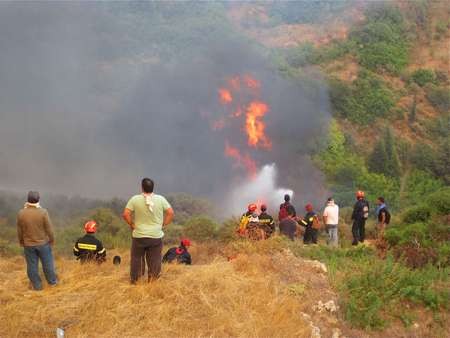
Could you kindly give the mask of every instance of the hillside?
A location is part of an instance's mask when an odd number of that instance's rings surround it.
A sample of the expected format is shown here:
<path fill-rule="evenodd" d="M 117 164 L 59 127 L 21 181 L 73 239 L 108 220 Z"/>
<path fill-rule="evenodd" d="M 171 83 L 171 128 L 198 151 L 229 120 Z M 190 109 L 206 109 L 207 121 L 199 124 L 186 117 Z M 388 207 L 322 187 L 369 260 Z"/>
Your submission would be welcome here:
<path fill-rule="evenodd" d="M 178 337 L 431 338 L 450 337 L 450 9 L 447 1 L 434 0 L 394 1 L 339 0 L 335 1 L 215 2 L 93 2 L 66 4 L 0 4 L 0 26 L 12 33 L 4 39 L 5 51 L 0 57 L 0 112 L 0 163 L 0 337 L 54 337 L 56 328 L 64 328 L 67 337 Z M 151 175 L 176 212 L 174 221 L 164 233 L 165 250 L 185 237 L 192 239 L 193 266 L 165 265 L 159 281 L 129 285 L 130 232 L 121 216 L 127 198 L 139 190 L 139 175 Z M 248 204 L 274 198 L 268 212 L 275 216 L 286 188 L 294 190 L 293 203 L 301 216 L 308 201 L 320 215 L 326 198 L 332 195 L 340 208 L 338 249 L 327 246 L 325 228 L 320 230 L 318 245 L 304 245 L 300 234 L 291 242 L 277 234 L 269 240 L 253 242 L 237 236 L 238 216 Z M 49 210 L 57 236 L 54 248 L 59 285 L 39 292 L 30 290 L 21 247 L 17 243 L 16 216 L 23 203 L 27 189 L 40 189 L 42 205 Z M 91 218 L 98 223 L 98 235 L 108 251 L 108 261 L 102 265 L 81 265 L 72 258 L 72 244 L 83 232 L 82 225 Z M 352 208 L 357 190 L 364 190 L 370 207 L 365 243 L 352 246 Z M 393 217 L 383 237 L 378 238 L 375 202 L 382 195 Z M 269 175 L 255 176 L 264 164 L 275 162 Z M 111 256 L 122 255 L 122 265 L 112 266 Z"/>
<path fill-rule="evenodd" d="M 216 244 L 195 243 L 191 251 L 194 258 L 194 266 L 165 266 L 160 281 L 149 284 L 143 282 L 135 286 L 128 284 L 128 251 L 111 251 L 110 255 L 122 254 L 122 266 L 116 267 L 109 261 L 102 265 L 81 265 L 72 259 L 60 258 L 56 261 L 60 283 L 57 287 L 47 288 L 41 293 L 30 291 L 23 270 L 23 259 L 18 257 L 0 260 L 0 301 L 2 305 L 0 333 L 1 337 L 53 337 L 57 327 L 64 328 L 68 337 L 122 337 L 154 336 L 163 337 L 222 337 L 226 336 L 241 337 L 367 337 L 366 333 L 352 328 L 342 320 L 343 312 L 338 308 L 342 301 L 332 288 L 332 281 L 341 277 L 331 264 L 326 272 L 324 264 L 297 256 L 285 248 L 290 244 L 277 238 L 262 243 L 236 242 L 221 247 Z M 384 331 L 371 333 L 369 337 L 437 337 L 445 332 L 432 324 L 430 314 L 422 311 L 420 321 L 405 331 L 399 323 Z"/>

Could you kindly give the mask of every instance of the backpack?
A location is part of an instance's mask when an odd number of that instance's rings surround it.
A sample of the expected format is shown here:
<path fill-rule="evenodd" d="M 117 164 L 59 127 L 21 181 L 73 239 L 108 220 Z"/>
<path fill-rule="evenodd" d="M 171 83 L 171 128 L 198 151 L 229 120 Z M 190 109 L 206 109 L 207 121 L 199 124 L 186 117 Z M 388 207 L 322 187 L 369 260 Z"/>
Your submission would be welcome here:
<path fill-rule="evenodd" d="M 320 229 L 321 225 L 320 224 L 319 219 L 317 215 L 314 215 L 313 217 L 312 228 L 315 229 Z"/>
<path fill-rule="evenodd" d="M 389 211 L 385 208 L 384 207 L 385 215 L 385 224 L 389 224 L 390 223 L 391 215 Z"/>
<path fill-rule="evenodd" d="M 369 207 L 367 202 L 365 202 L 365 204 L 363 208 L 363 217 L 366 221 L 368 219 L 369 215 Z"/>
<path fill-rule="evenodd" d="M 286 204 L 282 204 L 280 207 L 279 213 L 278 216 L 278 220 L 280 221 L 288 217 L 288 205 Z"/>

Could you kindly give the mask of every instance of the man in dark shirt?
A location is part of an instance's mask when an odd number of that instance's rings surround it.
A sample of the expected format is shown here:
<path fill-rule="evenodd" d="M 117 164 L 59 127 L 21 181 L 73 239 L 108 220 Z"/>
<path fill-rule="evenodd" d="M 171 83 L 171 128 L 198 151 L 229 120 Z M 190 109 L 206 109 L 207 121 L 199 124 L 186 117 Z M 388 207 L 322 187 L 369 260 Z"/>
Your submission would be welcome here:
<path fill-rule="evenodd" d="M 306 213 L 303 219 L 299 221 L 299 224 L 305 227 L 304 240 L 303 239 L 304 244 L 311 244 L 309 243 L 317 244 L 318 234 L 318 218 L 317 214 L 313 211 L 313 207 L 312 204 L 308 203 L 305 207 Z"/>
<path fill-rule="evenodd" d="M 265 233 L 265 238 L 269 238 L 275 231 L 275 223 L 272 216 L 267 213 L 267 207 L 264 203 L 260 207 L 261 212 L 259 216 L 259 222 L 260 226 Z"/>
<path fill-rule="evenodd" d="M 364 242 L 365 236 L 365 223 L 368 217 L 369 213 L 369 204 L 364 197 L 365 195 L 363 191 L 357 191 L 356 195 L 357 201 L 354 206 L 352 216 L 351 218 L 353 221 L 352 229 L 353 239 L 352 245 L 356 245 L 360 242 Z"/>
<path fill-rule="evenodd" d="M 180 264 L 182 264 L 191 265 L 192 261 L 191 256 L 187 249 L 190 245 L 191 244 L 189 239 L 182 239 L 179 247 L 173 247 L 169 249 L 163 257 L 163 263 L 169 263 L 176 262 Z"/>
<path fill-rule="evenodd" d="M 284 197 L 284 201 L 286 201 L 280 205 L 280 209 L 278 217 L 279 222 L 280 222 L 285 218 L 287 217 L 290 212 L 295 219 L 296 215 L 296 211 L 294 207 L 290 202 L 290 195 L 286 194 Z"/>
<path fill-rule="evenodd" d="M 391 218 L 390 212 L 389 212 L 385 203 L 384 197 L 379 196 L 377 200 L 377 207 L 376 211 L 378 219 L 378 229 L 377 234 L 378 240 L 380 240 L 384 239 L 384 234 L 386 226 L 390 223 L 390 216 Z"/>
<path fill-rule="evenodd" d="M 98 263 L 103 263 L 106 259 L 106 250 L 103 246 L 102 242 L 96 238 L 94 234 L 96 233 L 97 227 L 97 223 L 92 220 L 85 223 L 84 227 L 86 234 L 82 237 L 77 240 L 74 246 L 73 251 L 74 254 L 80 262 L 94 261 Z"/>
<path fill-rule="evenodd" d="M 288 216 L 281 221 L 279 225 L 280 230 L 280 234 L 284 235 L 288 237 L 292 240 L 294 241 L 297 228 L 297 223 L 294 218 L 293 212 L 294 211 L 290 210 L 288 212 Z"/>

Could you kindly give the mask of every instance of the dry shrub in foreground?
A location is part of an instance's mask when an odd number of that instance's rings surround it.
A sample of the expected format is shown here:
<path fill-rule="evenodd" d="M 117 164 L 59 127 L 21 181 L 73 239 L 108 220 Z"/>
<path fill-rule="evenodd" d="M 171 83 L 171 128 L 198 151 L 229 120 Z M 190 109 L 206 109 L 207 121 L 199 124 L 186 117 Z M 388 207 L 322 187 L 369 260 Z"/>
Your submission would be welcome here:
<path fill-rule="evenodd" d="M 56 327 L 65 327 L 67 337 L 140 337 L 144 336 L 165 337 L 309 337 L 311 333 L 310 328 L 301 317 L 301 300 L 288 293 L 278 280 L 275 271 L 255 267 L 251 259 L 239 259 L 233 262 L 216 260 L 207 265 L 181 266 L 165 266 L 160 281 L 148 284 L 143 282 L 134 287 L 128 284 L 128 263 L 116 268 L 109 262 L 101 266 L 91 265 L 80 266 L 76 261 L 59 259 L 57 265 L 61 284 L 55 288 L 47 288 L 41 292 L 29 292 L 22 259 L 0 260 L 0 270 L 9 272 L 1 274 L 0 287 L 0 323 L 0 337 L 52 337 Z M 129 261 L 125 254 L 123 262 Z"/>

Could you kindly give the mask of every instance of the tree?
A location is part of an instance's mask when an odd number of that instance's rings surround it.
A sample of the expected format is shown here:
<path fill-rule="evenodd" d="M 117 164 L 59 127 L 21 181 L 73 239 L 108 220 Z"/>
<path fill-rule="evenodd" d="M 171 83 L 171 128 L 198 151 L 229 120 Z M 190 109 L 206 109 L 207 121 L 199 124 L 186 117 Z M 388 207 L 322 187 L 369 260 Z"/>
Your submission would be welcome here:
<path fill-rule="evenodd" d="M 383 139 L 380 139 L 374 147 L 372 152 L 368 160 L 368 166 L 371 172 L 380 173 L 384 174 L 386 171 L 386 166 L 387 158 L 386 147 Z"/>
<path fill-rule="evenodd" d="M 383 174 L 389 177 L 396 178 L 400 175 L 400 164 L 396 148 L 395 140 L 390 129 L 391 128 L 387 128 L 382 139 L 375 145 L 373 150 L 368 160 L 368 166 L 371 171 L 377 173 Z"/>
<path fill-rule="evenodd" d="M 385 135 L 385 145 L 387 158 L 385 170 L 385 174 L 391 177 L 399 177 L 400 173 L 400 163 L 399 161 L 394 137 L 390 128 L 386 128 Z"/>

